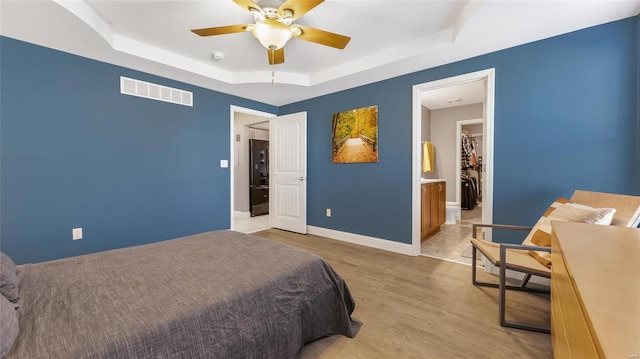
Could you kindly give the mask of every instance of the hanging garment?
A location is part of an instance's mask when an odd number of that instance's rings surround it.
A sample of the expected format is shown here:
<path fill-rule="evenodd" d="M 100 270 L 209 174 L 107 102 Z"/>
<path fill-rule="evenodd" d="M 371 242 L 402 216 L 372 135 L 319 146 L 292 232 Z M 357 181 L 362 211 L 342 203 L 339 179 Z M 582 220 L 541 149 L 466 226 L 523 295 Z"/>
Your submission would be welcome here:
<path fill-rule="evenodd" d="M 473 137 L 470 139 L 471 147 L 470 145 L 471 151 L 470 155 L 471 161 L 472 168 L 473 167 L 477 166 L 476 151 L 477 144 L 474 138 Z"/>
<path fill-rule="evenodd" d="M 461 137 L 461 168 L 465 169 L 466 168 L 474 167 L 478 165 L 477 155 L 476 153 L 477 143 L 475 139 L 471 136 L 464 134 Z"/>
<path fill-rule="evenodd" d="M 468 136 L 463 134 L 461 137 L 461 168 L 465 168 L 472 167 L 472 161 L 471 157 L 472 149 L 472 145 L 470 140 Z"/>
<path fill-rule="evenodd" d="M 474 209 L 477 205 L 477 183 L 475 182 L 475 178 L 467 175 L 461 175 L 461 208 L 467 210 Z"/>

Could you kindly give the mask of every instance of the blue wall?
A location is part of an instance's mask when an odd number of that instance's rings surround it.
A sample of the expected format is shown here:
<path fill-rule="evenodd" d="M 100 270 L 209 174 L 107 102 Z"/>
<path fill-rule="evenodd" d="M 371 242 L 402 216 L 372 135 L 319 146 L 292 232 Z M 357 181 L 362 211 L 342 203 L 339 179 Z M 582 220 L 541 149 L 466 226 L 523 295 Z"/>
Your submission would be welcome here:
<path fill-rule="evenodd" d="M 308 224 L 411 244 L 411 179 L 412 85 L 490 68 L 496 70 L 495 115 L 494 202 L 494 223 L 533 224 L 549 203 L 559 196 L 570 196 L 574 189 L 581 189 L 633 194 L 639 194 L 638 179 L 640 156 L 637 151 L 638 133 L 638 16 L 631 18 L 379 82 L 281 107 L 280 114 L 304 111 L 308 112 L 308 178 Z M 331 115 L 336 112 L 371 105 L 379 105 L 379 164 L 333 164 L 331 160 Z M 518 241 L 522 239 L 509 239 L 498 233 L 498 241 Z M 325 217 L 324 208 L 332 208 L 332 218 Z"/>
<path fill-rule="evenodd" d="M 640 76 L 638 16 L 604 25 L 277 108 L 174 81 L 1 37 L 0 136 L 0 246 L 18 263 L 33 262 L 140 244 L 229 227 L 229 169 L 219 169 L 219 159 L 229 159 L 229 108 L 231 104 L 272 113 L 308 112 L 308 224 L 407 243 L 411 243 L 411 133 L 412 85 L 490 68 L 496 68 L 494 222 L 499 223 L 532 224 L 549 202 L 559 196 L 570 196 L 575 188 L 634 194 L 640 193 L 640 118 L 638 111 Z M 379 105 L 379 164 L 331 164 L 331 115 L 336 112 L 371 105 Z M 119 75 L 195 92 L 193 108 L 119 95 Z M 83 227 L 85 240 L 71 241 L 72 227 Z M 325 207 L 333 210 L 332 218 L 325 217 Z"/>
<path fill-rule="evenodd" d="M 229 228 L 229 169 L 219 168 L 219 159 L 229 159 L 229 109 L 232 104 L 268 112 L 278 112 L 275 107 L 45 48 L 1 36 L 0 43 L 2 55 L 1 68 L 0 136 L 1 184 L 1 249 L 19 263 L 40 261 L 162 240 L 212 230 Z M 194 92 L 194 108 L 119 94 L 119 76 L 124 76 Z M 71 241 L 73 227 L 83 227 L 84 240 Z"/>

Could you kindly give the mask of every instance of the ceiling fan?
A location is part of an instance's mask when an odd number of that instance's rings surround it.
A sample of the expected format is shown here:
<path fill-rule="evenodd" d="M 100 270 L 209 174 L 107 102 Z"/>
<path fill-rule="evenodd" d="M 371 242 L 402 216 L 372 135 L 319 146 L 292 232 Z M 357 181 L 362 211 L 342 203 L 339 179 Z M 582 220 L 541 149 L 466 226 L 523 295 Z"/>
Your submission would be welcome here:
<path fill-rule="evenodd" d="M 267 50 L 270 65 L 284 63 L 284 46 L 288 40 L 294 37 L 304 40 L 340 49 L 344 49 L 350 40 L 349 37 L 293 23 L 297 19 L 324 1 L 325 0 L 232 0 L 237 4 L 252 14 L 255 22 L 251 24 L 244 24 L 198 29 L 190 30 L 196 34 L 202 36 L 208 36 L 228 34 L 249 31 L 254 35 Z"/>

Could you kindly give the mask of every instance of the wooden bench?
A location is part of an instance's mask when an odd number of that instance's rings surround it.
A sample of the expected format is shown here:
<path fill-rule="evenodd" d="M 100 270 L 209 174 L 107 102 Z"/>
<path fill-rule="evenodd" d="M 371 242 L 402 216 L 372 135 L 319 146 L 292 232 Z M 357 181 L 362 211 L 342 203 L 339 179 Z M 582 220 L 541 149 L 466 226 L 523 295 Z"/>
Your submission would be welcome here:
<path fill-rule="evenodd" d="M 551 328 L 541 326 L 507 321 L 505 317 L 505 289 L 535 292 L 549 293 L 549 290 L 526 287 L 532 275 L 547 278 L 551 278 L 551 270 L 529 254 L 530 250 L 551 252 L 551 248 L 527 245 L 498 243 L 481 240 L 476 238 L 477 228 L 482 227 L 526 231 L 530 231 L 534 227 L 496 224 L 474 224 L 472 228 L 472 236 L 470 240 L 472 245 L 472 281 L 473 285 L 496 287 L 500 289 L 499 319 L 502 326 L 549 333 Z M 581 190 L 575 190 L 569 201 L 595 208 L 613 208 L 617 209 L 610 225 L 624 227 L 637 227 L 640 222 L 640 196 L 625 195 Z M 481 252 L 494 266 L 498 267 L 500 271 L 498 283 L 481 282 L 476 279 L 476 267 L 477 251 Z M 506 270 L 512 270 L 526 274 L 524 278 L 519 285 L 506 285 Z"/>

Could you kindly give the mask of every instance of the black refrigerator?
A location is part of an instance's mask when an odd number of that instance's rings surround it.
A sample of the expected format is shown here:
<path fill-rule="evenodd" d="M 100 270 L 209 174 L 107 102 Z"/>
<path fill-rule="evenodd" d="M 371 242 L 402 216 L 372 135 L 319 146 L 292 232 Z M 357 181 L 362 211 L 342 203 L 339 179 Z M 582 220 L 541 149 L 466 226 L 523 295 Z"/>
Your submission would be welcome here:
<path fill-rule="evenodd" d="M 249 142 L 249 157 L 250 171 L 249 175 L 250 185 L 250 212 L 252 217 L 269 213 L 269 141 L 252 139 Z"/>

